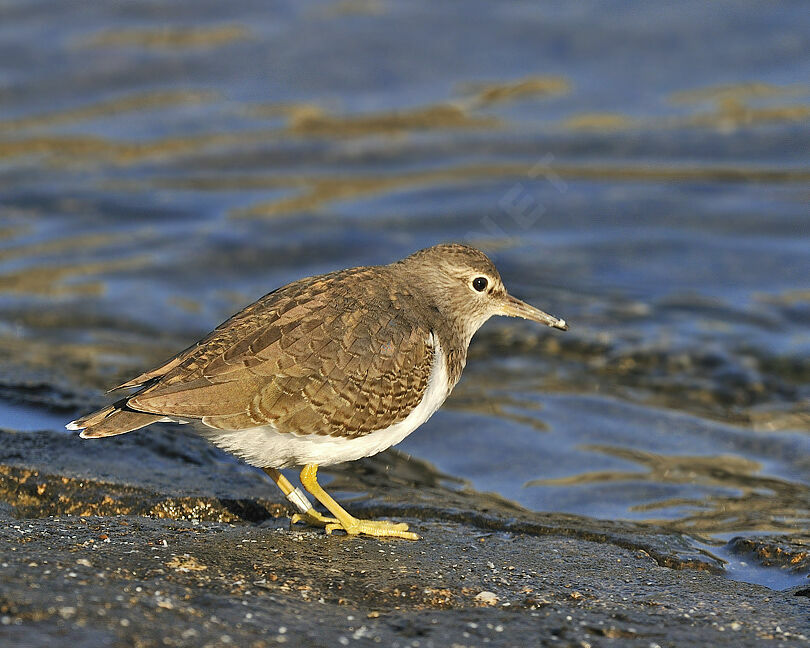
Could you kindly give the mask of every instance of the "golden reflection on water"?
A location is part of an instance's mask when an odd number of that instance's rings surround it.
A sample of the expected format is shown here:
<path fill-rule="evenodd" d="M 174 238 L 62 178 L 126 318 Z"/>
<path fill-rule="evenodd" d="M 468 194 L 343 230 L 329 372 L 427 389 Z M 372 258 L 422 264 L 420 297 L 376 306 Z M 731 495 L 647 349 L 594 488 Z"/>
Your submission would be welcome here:
<path fill-rule="evenodd" d="M 117 140 L 88 135 L 44 135 L 25 137 L 13 136 L 0 142 L 0 159 L 43 157 L 53 166 L 99 166 L 108 164 L 127 165 L 204 153 L 213 149 L 241 150 L 258 142 L 268 143 L 285 138 L 315 138 L 336 139 L 362 137 L 374 135 L 401 135 L 409 132 L 495 129 L 501 125 L 496 117 L 471 115 L 465 108 L 452 104 L 429 105 L 407 110 L 346 116 L 332 116 L 317 106 L 305 104 L 254 105 L 243 112 L 258 117 L 283 117 L 287 122 L 282 128 L 200 134 L 139 141 Z M 217 95 L 206 92 L 163 92 L 152 94 L 139 94 L 62 111 L 0 122 L 0 133 L 14 133 L 27 128 L 44 128 L 97 118 L 116 116 L 129 112 L 152 110 L 186 104 L 200 104 L 213 101 Z"/>
<path fill-rule="evenodd" d="M 20 244 L 9 247 L 0 248 L 0 262 L 8 261 L 13 259 L 63 253 L 75 254 L 79 250 L 87 251 L 119 242 L 131 241 L 132 237 L 128 235 L 117 235 L 105 233 L 85 234 L 48 241 L 42 241 L 38 240 L 32 243 Z"/>
<path fill-rule="evenodd" d="M 89 295 L 98 296 L 103 294 L 106 284 L 106 275 L 115 271 L 131 270 L 148 266 L 149 257 L 142 257 L 94 262 L 87 262 L 59 265 L 38 265 L 0 275 L 0 293 L 12 293 L 26 295 L 52 296 L 75 295 Z"/>
<path fill-rule="evenodd" d="M 27 232 L 30 228 L 23 225 L 14 225 L 12 226 L 0 226 L 0 241 L 4 241 L 10 239 L 14 239 Z M 4 216 L 3 212 L 0 210 L 0 217 Z"/>
<path fill-rule="evenodd" d="M 692 104 L 707 101 L 717 102 L 731 99 L 739 101 L 751 99 L 805 95 L 810 93 L 810 85 L 793 84 L 787 85 L 777 85 L 758 82 L 712 85 L 673 93 L 669 99 L 675 104 Z"/>
<path fill-rule="evenodd" d="M 131 232 L 126 234 L 116 234 L 104 233 L 69 236 L 51 240 L 38 239 L 32 242 L 12 245 L 0 249 L 0 263 L 21 259 L 28 259 L 36 262 L 17 269 L 0 273 L 0 293 L 46 296 L 83 295 L 97 296 L 103 294 L 109 273 L 136 269 L 148 266 L 150 258 L 136 249 L 130 252 L 129 258 L 116 257 L 88 262 L 88 256 L 114 244 L 132 243 L 142 237 Z M 57 256 L 61 260 L 56 264 L 41 257 Z M 25 231 L 21 227 L 19 235 Z"/>
<path fill-rule="evenodd" d="M 621 471 L 613 470 L 586 472 L 562 478 L 530 480 L 525 486 L 551 486 L 566 487 L 601 483 L 680 484 L 715 490 L 712 494 L 694 498 L 680 497 L 661 499 L 631 506 L 629 510 L 639 512 L 659 511 L 665 509 L 679 509 L 678 518 L 647 518 L 648 522 L 694 534 L 714 534 L 756 530 L 771 532 L 804 529 L 810 521 L 810 490 L 806 485 L 756 474 L 763 469 L 759 462 L 733 455 L 666 455 L 630 448 L 601 445 L 582 445 L 579 450 L 595 452 L 635 463 L 646 469 L 642 471 Z M 644 493 L 643 486 L 639 486 L 640 495 Z M 734 495 L 723 491 L 734 490 Z"/>
<path fill-rule="evenodd" d="M 237 217 L 275 217 L 292 213 L 318 210 L 333 202 L 369 197 L 404 189 L 453 183 L 461 183 L 494 178 L 504 175 L 503 170 L 496 167 L 456 167 L 454 168 L 370 176 L 345 175 L 327 176 L 302 176 L 286 177 L 284 182 L 277 176 L 266 178 L 269 186 L 290 188 L 295 187 L 301 191 L 296 195 L 257 203 L 249 207 L 230 211 L 231 215 Z M 262 182 L 257 178 L 252 179 L 256 182 Z"/>
<path fill-rule="evenodd" d="M 287 130 L 291 133 L 304 136 L 331 137 L 337 138 L 400 134 L 411 131 L 470 129 L 490 129 L 498 127 L 500 123 L 497 118 L 485 116 L 474 116 L 459 106 L 450 104 L 437 104 L 405 111 L 366 114 L 358 116 L 338 117 L 312 111 L 294 113 Z"/>
<path fill-rule="evenodd" d="M 36 164 L 73 170 L 152 163 L 168 163 L 213 153 L 239 152 L 258 143 L 267 145 L 292 139 L 338 140 L 373 136 L 400 137 L 427 131 L 445 132 L 508 129 L 508 124 L 498 117 L 475 111 L 496 104 L 568 93 L 571 84 L 563 77 L 529 77 L 515 81 L 466 85 L 468 96 L 465 100 L 424 105 L 409 109 L 351 115 L 330 114 L 315 104 L 283 104 L 250 106 L 241 112 L 255 118 L 281 118 L 284 122 L 277 128 L 205 133 L 140 141 L 128 141 L 83 134 L 45 134 L 18 136 L 19 130 L 46 128 L 152 110 L 213 102 L 218 97 L 210 92 L 183 91 L 140 93 L 63 110 L 0 122 L 0 133 L 10 134 L 0 141 L 0 160 L 8 163 L 20 159 Z M 259 176 L 253 173 L 206 177 L 172 175 L 168 180 L 159 174 L 145 180 L 106 181 L 105 188 L 148 191 L 154 186 L 209 191 L 277 189 L 286 190 L 282 195 L 230 211 L 235 217 L 268 218 L 323 209 L 336 202 L 355 200 L 407 190 L 510 178 L 527 179 L 527 164 L 508 162 L 488 164 L 448 166 L 387 174 L 337 173 Z M 795 96 L 802 88 L 750 84 L 682 92 L 673 97 L 678 103 L 714 101 L 716 110 L 675 119 L 640 120 L 623 115 L 597 114 L 572 116 L 566 123 L 567 128 L 608 132 L 644 125 L 660 129 L 734 125 L 803 120 L 810 116 L 810 106 L 751 106 L 741 103 L 752 99 Z M 691 182 L 695 181 L 795 183 L 810 181 L 810 171 L 791 168 L 706 165 L 622 165 L 611 162 L 603 164 L 555 163 L 553 172 L 561 178 L 601 181 Z M 213 30 L 169 31 L 155 37 L 139 32 L 127 32 L 122 41 L 191 44 L 244 36 L 240 30 L 218 28 Z M 5 282 L 6 289 L 23 284 L 19 278 Z"/>
<path fill-rule="evenodd" d="M 138 113 L 184 105 L 198 105 L 210 102 L 219 97 L 216 93 L 209 91 L 200 91 L 181 90 L 177 91 L 161 91 L 130 94 L 112 99 L 92 103 L 79 107 L 2 121 L 0 121 L 0 132 L 16 132 L 23 129 L 44 128 L 75 123 L 94 119 L 116 117 L 131 112 Z"/>
<path fill-rule="evenodd" d="M 100 31 L 80 41 L 78 46 L 97 48 L 124 47 L 138 47 L 148 49 L 167 50 L 210 49 L 230 44 L 236 41 L 244 41 L 251 37 L 251 32 L 246 26 L 235 24 L 207 27 L 168 27 L 137 29 L 113 29 Z"/>
<path fill-rule="evenodd" d="M 496 181 L 500 178 L 524 179 L 527 175 L 527 166 L 511 163 L 497 165 L 460 166 L 413 172 L 402 172 L 392 175 L 359 176 L 355 175 L 266 177 L 199 178 L 195 181 L 186 179 L 159 181 L 163 186 L 207 188 L 211 190 L 220 189 L 225 185 L 231 188 L 298 188 L 301 193 L 255 204 L 249 207 L 232 210 L 231 215 L 237 217 L 275 217 L 301 212 L 319 210 L 332 203 L 390 193 L 398 190 L 487 181 Z M 556 176 L 567 179 L 613 180 L 663 182 L 686 182 L 699 181 L 796 183 L 810 181 L 810 170 L 788 170 L 759 168 L 709 167 L 660 167 L 604 165 L 561 165 L 553 166 Z"/>
<path fill-rule="evenodd" d="M 479 106 L 485 106 L 541 98 L 566 95 L 570 93 L 572 85 L 570 81 L 563 77 L 548 77 L 534 76 L 515 81 L 479 83 L 474 82 L 466 83 L 461 86 L 462 93 L 469 96 L 472 105 Z"/>
<path fill-rule="evenodd" d="M 497 128 L 502 124 L 497 118 L 490 116 L 475 116 L 458 102 L 434 104 L 399 110 L 348 115 L 331 115 L 322 107 L 312 104 L 261 104 L 250 107 L 246 112 L 254 117 L 275 118 L 282 117 L 286 119 L 285 133 L 293 136 L 327 138 L 345 138 L 375 136 L 399 136 L 411 131 L 454 130 L 473 130 Z"/>
<path fill-rule="evenodd" d="M 92 388 L 102 393 L 119 379 L 123 380 L 142 369 L 170 356 L 172 349 L 154 342 L 152 347 L 147 346 L 145 340 L 131 345 L 120 330 L 111 332 L 108 337 L 87 342 L 71 342 L 55 339 L 53 335 L 42 336 L 41 331 L 51 328 L 58 332 L 64 325 L 58 314 L 43 312 L 36 317 L 32 314 L 29 320 L 20 323 L 36 328 L 41 334 L 22 337 L 0 334 L 0 353 L 4 359 L 1 376 L 4 381 L 16 380 L 26 384 L 26 377 L 30 372 L 55 376 L 57 386 L 61 380 L 77 389 Z M 16 368 L 22 368 L 18 374 Z"/>
<path fill-rule="evenodd" d="M 87 135 L 59 135 L 17 138 L 0 141 L 0 160 L 16 158 L 41 158 L 50 166 L 68 168 L 94 168 L 112 164 L 124 166 L 150 161 L 171 160 L 195 153 L 202 153 L 210 149 L 254 143 L 260 138 L 269 140 L 275 134 L 270 132 L 237 134 L 219 133 L 157 139 L 145 142 L 123 141 Z"/>
<path fill-rule="evenodd" d="M 718 104 L 716 111 L 694 115 L 689 121 L 689 125 L 701 127 L 718 128 L 722 130 L 728 130 L 740 127 L 759 124 L 796 123 L 804 123 L 810 116 L 810 104 L 803 104 L 765 107 L 759 108 L 748 106 L 743 102 L 732 100 L 727 100 Z"/>
<path fill-rule="evenodd" d="M 663 130 L 697 128 L 710 128 L 727 131 L 757 125 L 803 123 L 810 119 L 810 104 L 777 102 L 771 105 L 761 105 L 761 100 L 779 99 L 810 95 L 810 86 L 792 85 L 780 86 L 758 83 L 748 83 L 701 88 L 674 93 L 670 98 L 673 104 L 692 106 L 709 103 L 714 109 L 684 116 L 634 117 L 616 113 L 584 113 L 571 116 L 561 122 L 565 129 L 601 132 L 608 132 L 632 129 Z"/>
<path fill-rule="evenodd" d="M 798 304 L 810 304 L 810 290 L 789 290 L 778 293 L 756 293 L 752 296 L 756 300 L 772 304 L 792 306 Z"/>
<path fill-rule="evenodd" d="M 609 132 L 625 130 L 638 126 L 640 121 L 625 115 L 614 113 L 583 113 L 571 117 L 565 120 L 563 124 L 567 129 L 600 132 Z"/>
<path fill-rule="evenodd" d="M 369 16 L 385 14 L 386 5 L 379 0 L 338 0 L 317 9 L 320 16 L 329 17 L 353 15 Z"/>

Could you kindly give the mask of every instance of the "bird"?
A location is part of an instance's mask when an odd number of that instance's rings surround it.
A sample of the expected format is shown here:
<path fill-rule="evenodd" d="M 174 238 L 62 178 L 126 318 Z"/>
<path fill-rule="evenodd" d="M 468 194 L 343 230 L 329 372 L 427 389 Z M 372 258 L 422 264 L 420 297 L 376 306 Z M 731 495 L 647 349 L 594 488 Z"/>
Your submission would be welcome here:
<path fill-rule="evenodd" d="M 220 448 L 265 471 L 297 510 L 291 521 L 355 535 L 418 539 L 405 522 L 357 519 L 337 503 L 317 481 L 318 468 L 374 455 L 403 440 L 436 412 L 461 378 L 472 336 L 493 315 L 523 318 L 565 331 L 568 323 L 509 295 L 493 262 L 480 249 L 452 242 L 426 248 L 387 265 L 362 266 L 299 279 L 261 297 L 168 361 L 110 390 L 131 390 L 112 404 L 65 425 L 85 439 L 117 436 L 158 422 L 195 423 L 199 433 Z M 294 487 L 280 470 L 298 466 L 301 484 L 330 514 L 321 514 L 300 487 Z"/>

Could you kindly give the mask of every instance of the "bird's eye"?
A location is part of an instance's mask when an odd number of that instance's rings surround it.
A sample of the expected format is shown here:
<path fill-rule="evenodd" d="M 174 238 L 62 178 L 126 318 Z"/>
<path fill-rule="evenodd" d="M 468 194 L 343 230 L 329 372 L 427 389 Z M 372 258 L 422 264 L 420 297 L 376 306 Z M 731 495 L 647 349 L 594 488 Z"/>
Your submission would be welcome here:
<path fill-rule="evenodd" d="M 473 279 L 472 284 L 473 287 L 476 291 L 481 292 L 485 290 L 488 284 L 487 278 L 480 276 Z"/>

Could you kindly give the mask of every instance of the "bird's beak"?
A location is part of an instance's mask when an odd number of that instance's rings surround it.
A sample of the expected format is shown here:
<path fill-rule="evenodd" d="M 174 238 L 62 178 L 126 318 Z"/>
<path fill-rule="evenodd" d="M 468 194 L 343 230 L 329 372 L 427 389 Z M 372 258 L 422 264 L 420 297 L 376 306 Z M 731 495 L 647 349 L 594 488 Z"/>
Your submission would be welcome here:
<path fill-rule="evenodd" d="M 559 319 L 540 310 L 508 294 L 504 296 L 499 314 L 504 316 L 517 317 L 534 321 L 555 328 L 562 330 L 567 330 L 568 326 L 564 319 Z"/>

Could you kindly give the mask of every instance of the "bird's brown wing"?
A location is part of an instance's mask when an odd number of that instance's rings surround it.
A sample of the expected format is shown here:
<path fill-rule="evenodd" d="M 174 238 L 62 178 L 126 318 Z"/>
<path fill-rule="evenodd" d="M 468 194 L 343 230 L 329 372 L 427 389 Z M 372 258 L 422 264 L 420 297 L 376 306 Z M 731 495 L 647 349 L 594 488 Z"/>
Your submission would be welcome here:
<path fill-rule="evenodd" d="M 167 416 L 197 418 L 213 428 L 236 430 L 271 424 L 280 432 L 357 437 L 401 421 L 421 402 L 435 358 L 432 332 L 409 317 L 411 295 L 366 282 L 365 271 L 360 270 L 346 283 L 344 273 L 314 279 L 298 287 L 294 284 L 264 298 L 218 328 L 202 342 L 164 365 L 168 370 L 127 401 L 134 410 Z"/>
<path fill-rule="evenodd" d="M 212 353 L 214 349 L 232 344 L 234 340 L 249 336 L 264 321 L 269 324 L 284 313 L 284 309 L 295 305 L 295 297 L 297 293 L 302 292 L 306 284 L 317 278 L 304 278 L 270 293 L 248 306 L 221 324 L 201 340 L 172 357 L 163 364 L 139 375 L 109 390 L 109 392 L 127 388 L 139 387 L 167 377 L 172 371 L 179 368 L 189 370 L 193 367 L 196 358 Z M 318 277 L 325 280 L 348 272 L 344 271 Z M 313 289 L 312 297 L 318 296 Z"/>

